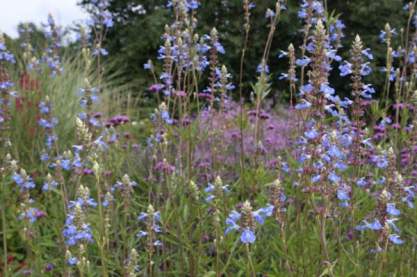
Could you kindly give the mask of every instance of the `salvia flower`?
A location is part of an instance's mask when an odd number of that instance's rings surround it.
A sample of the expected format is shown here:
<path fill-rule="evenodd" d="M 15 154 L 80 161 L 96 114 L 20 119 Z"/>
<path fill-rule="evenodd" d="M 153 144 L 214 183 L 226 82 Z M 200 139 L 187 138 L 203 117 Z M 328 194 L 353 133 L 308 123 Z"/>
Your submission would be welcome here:
<path fill-rule="evenodd" d="M 346 61 L 341 65 L 339 66 L 340 74 L 340 76 L 344 77 L 345 76 L 352 74 L 352 64 Z"/>
<path fill-rule="evenodd" d="M 63 67 L 62 67 L 60 54 L 62 45 L 62 40 L 63 32 L 61 27 L 57 25 L 54 19 L 49 13 L 47 23 L 43 25 L 45 29 L 44 33 L 48 41 L 48 48 L 45 49 L 44 54 L 41 60 L 49 67 L 51 76 L 54 77 L 63 72 Z"/>
<path fill-rule="evenodd" d="M 137 237 L 141 238 L 146 237 L 147 239 L 147 245 L 146 247 L 147 251 L 152 253 L 155 251 L 155 247 L 158 247 L 162 245 L 161 241 L 157 239 L 157 234 L 162 232 L 160 225 L 161 221 L 161 216 L 159 211 L 155 211 L 152 205 L 149 205 L 147 211 L 148 212 L 142 212 L 138 217 L 139 221 L 144 223 L 146 227 L 146 230 L 142 230 L 138 232 Z"/>
<path fill-rule="evenodd" d="M 387 28 L 384 30 L 380 31 L 380 33 L 379 37 L 382 42 L 386 42 L 388 40 L 392 38 L 390 37 L 397 36 L 398 34 L 395 29 L 391 29 L 388 23 L 388 28 Z"/>
<path fill-rule="evenodd" d="M 91 227 L 87 221 L 88 207 L 94 207 L 97 205 L 94 200 L 90 198 L 90 194 L 88 188 L 81 185 L 78 191 L 79 196 L 76 201 L 71 201 L 67 208 L 69 209 L 65 223 L 64 229 L 62 233 L 65 238 L 67 245 L 72 247 L 81 244 L 87 243 L 91 243 L 94 241 Z"/>
<path fill-rule="evenodd" d="M 49 190 L 56 189 L 58 186 L 58 182 L 54 180 L 52 176 L 48 173 L 48 174 L 44 183 L 43 182 L 42 191 L 44 192 L 51 191 Z"/>
<path fill-rule="evenodd" d="M 217 176 L 215 180 L 214 184 L 210 183 L 208 183 L 207 187 L 203 190 L 208 194 L 207 196 L 205 200 L 207 201 L 205 202 L 212 202 L 214 199 L 223 197 L 226 192 L 227 194 L 230 190 L 228 185 L 224 185 L 222 180 L 221 180 L 220 176 Z"/>
<path fill-rule="evenodd" d="M 12 178 L 15 183 L 19 187 L 21 191 L 25 191 L 30 190 L 35 188 L 36 186 L 31 176 L 28 175 L 24 169 L 20 169 L 20 171 L 18 172 L 14 172 L 12 176 Z"/>
<path fill-rule="evenodd" d="M 400 245 L 404 243 L 404 240 L 400 239 L 400 236 L 397 234 L 390 234 L 388 237 L 391 242 L 397 245 Z"/>
<path fill-rule="evenodd" d="M 125 266 L 126 268 L 127 276 L 129 277 L 133 277 L 138 276 L 139 266 L 138 264 L 139 260 L 139 256 L 137 251 L 133 248 L 130 252 L 130 254 Z"/>
<path fill-rule="evenodd" d="M 265 218 L 271 216 L 273 211 L 273 205 L 268 205 L 267 207 L 254 211 L 253 212 L 252 207 L 249 201 L 245 201 L 243 205 L 240 213 L 234 210 L 230 213 L 226 221 L 227 229 L 226 227 L 225 234 L 231 233 L 229 232 L 234 231 L 240 231 L 240 239 L 242 243 L 247 244 L 252 244 L 255 242 L 256 238 L 255 232 L 256 224 L 257 223 L 261 225 L 265 223 Z"/>
<path fill-rule="evenodd" d="M 7 50 L 5 42 L 2 34 L 0 32 L 0 62 L 5 62 L 14 64 L 15 62 L 15 58 L 13 54 Z"/>
<path fill-rule="evenodd" d="M 41 211 L 40 209 L 33 207 L 28 207 L 30 208 L 22 209 L 24 210 L 20 213 L 19 218 L 21 220 L 25 220 L 29 222 L 31 224 L 35 223 L 38 219 L 46 216 L 45 212 Z"/>

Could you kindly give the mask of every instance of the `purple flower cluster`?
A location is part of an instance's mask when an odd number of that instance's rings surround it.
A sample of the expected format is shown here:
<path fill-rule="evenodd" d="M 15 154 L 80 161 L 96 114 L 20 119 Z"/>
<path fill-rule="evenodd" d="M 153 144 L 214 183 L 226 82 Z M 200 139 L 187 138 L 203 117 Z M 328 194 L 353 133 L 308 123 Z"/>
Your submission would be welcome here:
<path fill-rule="evenodd" d="M 108 128 L 113 127 L 117 127 L 128 123 L 129 121 L 129 117 L 125 115 L 117 115 L 112 117 L 105 122 L 105 126 Z"/>

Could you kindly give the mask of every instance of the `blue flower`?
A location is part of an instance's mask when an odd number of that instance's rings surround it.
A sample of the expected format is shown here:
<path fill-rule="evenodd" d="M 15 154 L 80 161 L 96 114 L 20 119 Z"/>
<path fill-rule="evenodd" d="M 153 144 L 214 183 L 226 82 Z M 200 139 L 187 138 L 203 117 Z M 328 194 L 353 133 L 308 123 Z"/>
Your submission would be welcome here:
<path fill-rule="evenodd" d="M 339 183 L 341 181 L 341 177 L 339 176 L 334 172 L 330 172 L 329 176 L 328 174 L 328 178 L 331 182 L 335 183 Z"/>
<path fill-rule="evenodd" d="M 49 120 L 45 119 L 41 118 L 39 121 L 39 125 L 45 129 L 50 130 L 48 129 L 53 129 L 57 124 L 58 123 L 58 119 L 57 118 L 53 118 L 48 121 Z"/>
<path fill-rule="evenodd" d="M 396 234 L 390 234 L 392 235 L 388 235 L 390 236 L 388 237 L 391 242 L 397 245 L 400 245 L 404 243 L 404 241 L 400 239 L 400 236 Z"/>
<path fill-rule="evenodd" d="M 45 215 L 42 211 L 36 208 L 31 207 L 20 214 L 19 218 L 20 220 L 24 219 L 29 221 L 32 224 L 36 222 L 38 218 L 39 218 Z"/>
<path fill-rule="evenodd" d="M 378 219 L 376 219 L 372 222 L 367 224 L 367 227 L 370 229 L 375 231 L 380 230 L 383 228 L 381 224 Z"/>
<path fill-rule="evenodd" d="M 104 11 L 102 14 L 103 18 L 103 25 L 107 27 L 108 28 L 109 28 L 113 27 L 114 23 L 113 22 L 112 14 L 108 11 Z"/>
<path fill-rule="evenodd" d="M 269 19 L 274 18 L 276 14 L 275 13 L 274 11 L 268 8 L 265 15 L 265 18 Z"/>
<path fill-rule="evenodd" d="M 381 31 L 379 37 L 382 42 L 386 42 L 387 33 L 385 31 Z M 397 34 L 396 30 L 395 29 L 391 29 L 393 30 L 390 30 L 390 34 L 393 36 L 396 36 Z"/>
<path fill-rule="evenodd" d="M 147 220 L 149 216 L 149 214 L 145 212 L 141 212 L 137 219 L 139 219 L 137 220 L 143 222 Z M 153 216 L 153 220 L 156 222 L 160 222 L 160 212 L 158 211 L 156 212 L 154 212 Z"/>
<path fill-rule="evenodd" d="M 280 50 L 280 52 L 278 56 L 279 59 L 285 57 L 289 56 L 288 55 L 288 52 L 286 52 L 282 50 Z"/>
<path fill-rule="evenodd" d="M 371 49 L 369 48 L 365 49 L 362 51 L 362 54 L 368 58 L 369 60 L 373 60 L 373 57 L 374 59 L 372 52 L 371 54 Z"/>
<path fill-rule="evenodd" d="M 253 216 L 256 221 L 260 224 L 263 225 L 265 221 L 266 217 L 270 217 L 272 214 L 274 208 L 273 206 L 269 204 L 267 207 L 259 209 L 258 210 L 253 212 Z"/>
<path fill-rule="evenodd" d="M 64 169 L 66 171 L 70 171 L 71 169 L 71 161 L 68 159 L 64 159 L 60 161 L 60 164 L 63 170 Z"/>
<path fill-rule="evenodd" d="M 389 77 L 390 81 L 395 81 L 396 77 L 396 71 L 394 67 L 391 67 L 390 73 Z M 386 67 L 382 67 L 381 70 L 381 72 L 387 72 L 387 68 Z"/>
<path fill-rule="evenodd" d="M 50 113 L 50 109 L 49 104 L 48 104 L 43 101 L 41 101 L 39 105 L 39 107 L 41 114 L 48 114 Z"/>
<path fill-rule="evenodd" d="M 331 145 L 328 151 L 327 152 L 329 155 L 330 156 L 334 158 L 341 159 L 345 156 L 343 154 L 336 145 Z"/>
<path fill-rule="evenodd" d="M 25 172 L 21 172 L 20 174 L 16 173 L 15 172 L 12 176 L 13 181 L 18 185 L 21 191 L 30 190 L 30 189 L 34 189 L 36 185 L 35 184 L 30 176 L 27 176 Z"/>
<path fill-rule="evenodd" d="M 361 231 L 368 229 L 376 231 L 381 230 L 383 228 L 381 224 L 378 219 L 375 219 L 373 222 L 369 223 L 368 221 L 364 221 L 364 223 L 355 227 L 356 230 Z"/>
<path fill-rule="evenodd" d="M 251 229 L 247 228 L 242 231 L 240 239 L 242 243 L 247 244 L 251 244 L 255 242 L 256 238 L 255 234 L 254 233 Z"/>
<path fill-rule="evenodd" d="M 93 51 L 92 55 L 95 56 L 108 56 L 109 54 L 107 50 L 103 48 L 95 48 Z"/>
<path fill-rule="evenodd" d="M 0 89 L 5 90 L 6 90 L 14 86 L 14 83 L 10 81 L 2 81 L 4 82 L 0 82 Z"/>
<path fill-rule="evenodd" d="M 227 219 L 226 218 L 226 223 L 227 227 L 225 231 L 225 234 L 227 234 L 232 231 L 235 230 L 239 230 L 240 226 L 237 223 L 237 221 L 239 221 L 241 217 L 241 214 L 234 210 L 229 214 L 229 215 Z"/>
<path fill-rule="evenodd" d="M 356 185 L 360 187 L 365 187 L 367 184 L 367 182 L 365 178 L 363 177 L 361 178 L 356 181 Z"/>
<path fill-rule="evenodd" d="M 316 183 L 320 181 L 321 179 L 321 175 L 316 175 L 312 177 L 311 180 L 312 183 Z"/>
<path fill-rule="evenodd" d="M 221 54 L 225 54 L 225 50 L 223 46 L 220 42 L 216 42 L 215 41 L 214 46 L 218 53 L 219 52 Z"/>
<path fill-rule="evenodd" d="M 415 196 L 414 187 L 405 187 L 404 190 L 405 194 L 406 192 L 407 194 L 406 196 L 402 198 L 402 201 L 407 203 L 407 204 L 410 208 L 414 208 L 414 202 Z"/>
<path fill-rule="evenodd" d="M 304 8 L 303 10 L 298 11 L 298 17 L 301 19 L 307 18 L 307 12 Z"/>
<path fill-rule="evenodd" d="M 345 61 L 342 65 L 339 66 L 340 74 L 340 76 L 344 77 L 345 76 L 352 74 L 352 64 L 348 62 Z"/>
<path fill-rule="evenodd" d="M 311 61 L 311 59 L 307 57 L 302 57 L 304 58 L 298 59 L 296 60 L 296 64 L 301 67 L 304 67 L 308 65 Z"/>
<path fill-rule="evenodd" d="M 143 66 L 145 70 L 149 70 L 153 69 L 153 66 L 151 61 L 148 61 L 148 62 L 143 65 L 145 66 Z"/>
<path fill-rule="evenodd" d="M 243 215 L 240 213 L 234 210 L 230 213 L 226 220 L 226 226 L 225 235 L 233 231 L 241 231 L 241 237 L 240 235 L 241 242 L 245 244 L 249 244 L 254 243 L 256 239 L 255 233 L 255 224 L 256 222 L 261 225 L 265 223 L 265 218 L 271 216 L 274 208 L 272 205 L 267 205 L 267 206 L 256 211 L 252 211 L 252 207 L 251 207 L 249 202 L 245 202 L 242 207 Z M 242 226 L 239 225 L 239 220 L 240 222 L 243 216 Z"/>
<path fill-rule="evenodd" d="M 148 234 L 146 231 L 142 231 L 142 230 L 138 232 L 137 237 L 140 238 L 146 237 Z"/>
<path fill-rule="evenodd" d="M 208 183 L 207 187 L 204 190 L 208 195 L 205 200 L 207 201 L 205 202 L 210 202 L 215 199 L 215 195 L 213 194 L 215 191 L 215 187 L 212 183 Z M 223 185 L 221 188 L 224 193 L 228 193 L 229 192 L 228 185 Z"/>
<path fill-rule="evenodd" d="M 396 226 L 395 221 L 398 221 L 398 218 L 388 218 L 390 219 L 386 219 L 386 224 L 392 228 L 395 232 L 399 232 L 400 231 L 398 227 Z"/>
<path fill-rule="evenodd" d="M 335 92 L 335 90 L 327 84 L 325 83 L 320 85 L 320 91 L 324 93 L 327 96 L 333 95 Z"/>
<path fill-rule="evenodd" d="M 342 60 L 341 56 L 340 56 L 336 54 L 337 52 L 336 50 L 332 49 L 328 51 L 326 55 L 329 58 L 338 62 L 340 62 Z"/>
<path fill-rule="evenodd" d="M 388 160 L 384 157 L 380 156 L 382 157 L 378 157 L 376 163 L 377 167 L 381 169 L 386 168 L 388 165 Z"/>
<path fill-rule="evenodd" d="M 394 203 L 387 203 L 386 207 L 386 211 L 389 215 L 394 216 L 399 216 L 401 214 L 400 209 L 399 211 L 396 207 L 396 204 Z"/>
<path fill-rule="evenodd" d="M 92 198 L 82 198 L 80 197 L 73 201 L 70 201 L 68 206 L 69 206 L 70 210 L 71 209 L 78 205 L 81 207 L 85 208 L 86 207 L 95 207 L 97 206 L 97 202 Z"/>
<path fill-rule="evenodd" d="M 168 111 L 166 110 L 162 110 L 160 114 L 162 119 L 163 119 L 163 122 L 164 120 L 166 124 L 171 125 L 173 124 L 173 119 L 171 119 L 171 118 Z"/>
<path fill-rule="evenodd" d="M 260 64 L 259 64 L 257 68 L 257 72 L 260 73 L 264 73 L 269 74 L 270 72 L 269 67 L 268 65 Z"/>
<path fill-rule="evenodd" d="M 73 266 L 77 265 L 79 261 L 78 260 L 76 257 L 71 257 L 67 259 L 67 264 L 71 266 Z"/>
<path fill-rule="evenodd" d="M 41 154 L 40 159 L 40 160 L 44 162 L 49 160 L 49 154 L 45 152 Z"/>
<path fill-rule="evenodd" d="M 311 103 L 306 100 L 302 99 L 300 103 L 296 104 L 295 109 L 298 110 L 304 110 L 309 109 L 312 105 Z"/>
<path fill-rule="evenodd" d="M 161 228 L 158 224 L 161 220 L 159 211 L 154 211 L 153 207 L 151 206 L 150 205 L 147 212 L 141 212 L 138 218 L 138 220 L 145 223 L 147 227 L 147 228 L 151 227 L 151 230 L 145 231 L 140 230 L 136 236 L 139 238 L 142 238 L 147 236 L 151 233 L 155 234 L 156 233 L 162 233 Z M 154 246 L 159 246 L 163 244 L 158 240 L 156 240 L 152 242 Z"/>
<path fill-rule="evenodd" d="M 14 55 L 7 51 L 6 45 L 4 43 L 0 43 L 0 61 L 4 61 L 10 63 L 15 63 L 15 60 Z"/>
<path fill-rule="evenodd" d="M 310 130 L 305 132 L 304 135 L 307 138 L 311 140 L 312 140 L 318 137 L 318 134 L 317 130 L 313 128 L 313 129 Z"/>
<path fill-rule="evenodd" d="M 69 246 L 74 246 L 80 243 L 93 243 L 93 238 L 90 225 L 84 222 L 76 222 L 76 216 L 74 206 L 70 206 L 70 211 L 66 219 L 64 229 L 62 233 L 66 240 L 66 244 Z M 81 209 L 83 207 L 79 206 Z"/>
<path fill-rule="evenodd" d="M 188 12 L 194 10 L 198 9 L 198 8 L 200 4 L 197 0 L 186 0 L 185 2 L 186 6 L 185 6 Z M 169 0 L 166 6 L 169 8 L 174 7 L 174 4 L 172 0 Z"/>
<path fill-rule="evenodd" d="M 364 98 L 368 99 L 372 98 L 372 94 L 376 93 L 375 92 L 375 89 L 371 86 L 373 85 L 368 84 L 364 84 L 362 89 L 362 94 L 361 94 Z"/>
<path fill-rule="evenodd" d="M 369 63 L 364 63 L 366 64 L 362 64 L 361 67 L 361 75 L 363 76 L 367 76 L 372 73 L 372 70 L 370 66 L 369 67 Z"/>
<path fill-rule="evenodd" d="M 348 192 L 343 188 L 339 188 L 337 191 L 337 198 L 342 201 L 345 201 L 350 200 L 350 197 Z"/>
<path fill-rule="evenodd" d="M 45 181 L 42 187 L 42 191 L 45 192 L 46 192 L 52 189 L 56 189 L 58 185 L 58 184 L 55 180 L 51 180 L 49 181 Z"/>

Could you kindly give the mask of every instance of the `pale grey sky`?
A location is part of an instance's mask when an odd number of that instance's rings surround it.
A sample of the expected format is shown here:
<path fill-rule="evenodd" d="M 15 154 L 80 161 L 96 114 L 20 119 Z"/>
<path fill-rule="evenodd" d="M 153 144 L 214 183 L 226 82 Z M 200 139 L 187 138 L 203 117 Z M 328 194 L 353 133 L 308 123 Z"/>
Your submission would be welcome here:
<path fill-rule="evenodd" d="M 0 0 L 1 13 L 0 18 L 0 31 L 4 32 L 13 37 L 17 36 L 17 24 L 21 22 L 26 22 L 30 21 L 39 24 L 47 21 L 48 13 L 51 13 L 54 17 L 59 25 L 67 26 L 71 24 L 72 22 L 81 20 L 86 18 L 86 15 L 81 8 L 76 5 L 79 0 Z"/>

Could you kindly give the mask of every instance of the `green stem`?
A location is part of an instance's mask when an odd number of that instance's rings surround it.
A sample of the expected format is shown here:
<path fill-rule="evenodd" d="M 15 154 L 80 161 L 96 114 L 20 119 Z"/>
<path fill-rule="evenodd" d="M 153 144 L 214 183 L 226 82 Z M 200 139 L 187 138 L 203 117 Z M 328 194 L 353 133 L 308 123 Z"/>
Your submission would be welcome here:
<path fill-rule="evenodd" d="M 3 186 L 2 193 L 2 200 L 3 206 L 1 210 L 2 216 L 2 227 L 3 247 L 3 271 L 4 277 L 8 277 L 8 257 L 7 238 L 6 234 L 7 230 L 6 222 L 6 212 L 5 214 L 6 204 L 5 194 L 6 187 L 3 181 L 2 186 Z"/>
<path fill-rule="evenodd" d="M 100 256 L 102 264 L 102 276 L 107 277 L 108 275 L 107 271 L 106 266 L 105 245 L 106 241 L 105 237 L 104 232 L 105 227 L 104 226 L 104 217 L 102 205 L 101 201 L 101 197 L 102 193 L 101 192 L 100 179 L 98 175 L 97 174 L 96 181 L 96 185 L 98 197 L 97 196 L 99 214 L 100 218 L 100 230 L 99 241 L 100 239 L 99 246 Z"/>
<path fill-rule="evenodd" d="M 328 262 L 330 261 L 327 244 L 326 237 L 326 213 L 328 211 L 325 211 L 325 212 L 322 216 L 321 214 L 320 231 L 320 238 L 323 250 L 323 253 L 326 260 Z"/>
<path fill-rule="evenodd" d="M 385 242 L 384 248 L 381 259 L 379 266 L 378 272 L 378 276 L 382 276 L 382 274 L 387 258 L 388 243 L 388 239 L 386 239 Z"/>
<path fill-rule="evenodd" d="M 255 277 L 256 275 L 256 274 L 253 263 L 251 255 L 250 250 L 249 244 L 246 244 L 246 248 L 248 263 L 248 267 L 247 276 L 251 277 Z"/>

